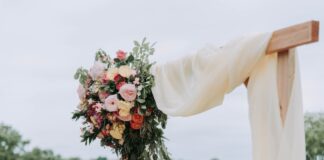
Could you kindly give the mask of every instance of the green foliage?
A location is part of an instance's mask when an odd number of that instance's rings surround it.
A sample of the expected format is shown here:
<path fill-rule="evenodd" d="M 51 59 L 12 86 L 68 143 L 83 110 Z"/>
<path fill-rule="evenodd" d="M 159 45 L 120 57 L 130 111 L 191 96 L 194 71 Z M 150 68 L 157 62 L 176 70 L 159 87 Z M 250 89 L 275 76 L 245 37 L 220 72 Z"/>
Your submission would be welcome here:
<path fill-rule="evenodd" d="M 88 76 L 88 72 L 85 68 L 84 70 L 81 66 L 81 68 L 78 68 L 74 76 L 74 79 L 79 79 L 79 82 L 83 85 L 87 84 L 86 83 L 86 81 Z"/>
<path fill-rule="evenodd" d="M 99 157 L 95 160 L 109 160 L 105 157 Z"/>
<path fill-rule="evenodd" d="M 54 151 L 48 150 L 43 150 L 39 148 L 36 148 L 32 149 L 32 151 L 28 152 L 27 152 L 21 155 L 18 159 L 19 160 L 64 160 L 60 155 L 56 155 L 52 152 Z"/>
<path fill-rule="evenodd" d="M 55 154 L 52 150 L 43 150 L 39 148 L 34 148 L 30 151 L 25 151 L 25 147 L 29 144 L 29 141 L 25 140 L 23 140 L 21 134 L 15 130 L 11 127 L 3 124 L 0 124 L 0 160 L 81 160 L 81 159 L 77 157 L 67 158 L 63 158 L 59 155 Z M 104 157 L 99 157 L 98 160 L 105 160 Z"/>
<path fill-rule="evenodd" d="M 24 149 L 25 145 L 26 145 L 30 142 L 28 141 L 22 140 L 22 138 L 20 134 L 9 126 L 2 124 L 0 124 L 0 159 L 3 160 L 16 160 L 19 156 L 19 152 L 22 152 Z"/>
<path fill-rule="evenodd" d="M 307 159 L 310 160 L 315 160 L 317 156 L 321 156 L 324 157 L 324 113 L 309 113 L 305 114 L 305 123 L 306 141 L 306 145 Z"/>
<path fill-rule="evenodd" d="M 108 63 L 111 59 L 104 50 L 100 49 L 96 52 L 95 59 L 97 61 L 101 61 L 103 63 Z"/>
<path fill-rule="evenodd" d="M 134 41 L 135 48 L 134 46 L 131 53 L 130 51 L 130 54 L 134 56 L 135 60 L 134 64 L 135 68 L 139 68 L 142 66 L 140 65 L 149 64 L 149 56 L 154 54 L 155 50 L 153 47 L 154 47 L 155 43 L 151 44 L 148 42 L 146 42 L 146 38 L 144 38 L 141 43 L 137 41 Z"/>

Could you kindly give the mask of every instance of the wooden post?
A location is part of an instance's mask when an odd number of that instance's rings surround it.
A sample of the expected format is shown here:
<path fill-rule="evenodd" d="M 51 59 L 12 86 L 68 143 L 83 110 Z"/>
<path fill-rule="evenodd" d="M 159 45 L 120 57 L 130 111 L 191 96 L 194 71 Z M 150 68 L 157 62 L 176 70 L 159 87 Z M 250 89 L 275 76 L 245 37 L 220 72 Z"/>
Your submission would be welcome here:
<path fill-rule="evenodd" d="M 295 60 L 295 54 L 289 52 L 293 49 L 278 52 L 278 58 L 277 63 L 278 61 L 277 70 L 277 83 L 279 100 L 280 112 L 281 119 L 283 124 L 284 124 L 286 118 L 286 114 L 288 110 L 288 107 L 291 95 L 295 73 L 295 63 L 294 58 Z"/>
<path fill-rule="evenodd" d="M 294 77 L 295 70 L 294 69 L 294 61 L 295 55 L 289 52 L 294 48 L 298 46 L 310 43 L 317 42 L 319 38 L 319 21 L 310 21 L 304 23 L 292 26 L 278 30 L 274 32 L 270 41 L 267 49 L 266 54 L 278 53 L 278 59 L 277 78 L 279 102 L 282 123 L 284 124 L 291 94 Z M 248 79 L 244 83 L 247 87 L 248 83 Z"/>

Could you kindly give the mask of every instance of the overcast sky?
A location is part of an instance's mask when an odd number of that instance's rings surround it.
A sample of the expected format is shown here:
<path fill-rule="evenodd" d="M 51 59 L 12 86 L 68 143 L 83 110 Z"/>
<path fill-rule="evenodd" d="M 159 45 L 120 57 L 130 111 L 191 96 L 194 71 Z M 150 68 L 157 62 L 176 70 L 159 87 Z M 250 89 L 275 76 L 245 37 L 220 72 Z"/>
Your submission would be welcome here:
<path fill-rule="evenodd" d="M 129 50 L 132 46 L 132 41 L 141 39 L 145 37 L 152 41 L 157 41 L 155 59 L 159 62 L 164 62 L 190 54 L 207 44 L 221 45 L 232 39 L 244 34 L 269 31 L 313 19 L 319 20 L 324 23 L 324 0 L 318 0 L 202 0 L 165 0 L 161 1 L 145 0 L 134 0 L 130 1 L 122 0 L 27 0 L 0 0 L 0 122 L 11 125 L 23 134 L 24 138 L 32 140 L 31 146 L 37 146 L 51 149 L 64 156 L 77 156 L 87 159 L 100 156 L 114 157 L 110 150 L 101 148 L 98 143 L 86 147 L 80 141 L 79 123 L 71 121 L 71 113 L 79 102 L 76 92 L 78 82 L 73 80 L 73 75 L 78 66 L 90 67 L 93 62 L 95 50 L 101 48 L 113 55 L 116 50 L 120 49 Z M 165 134 L 168 138 L 167 145 L 174 159 L 193 160 L 208 160 L 215 156 L 223 160 L 251 160 L 251 147 L 246 88 L 240 87 L 226 97 L 224 104 L 209 111 L 192 117 L 182 118 L 170 118 Z M 324 42 L 304 46 L 299 48 L 304 104 L 304 111 L 322 111 L 324 107 L 323 97 L 324 93 Z M 324 39 L 323 33 L 319 39 Z"/>

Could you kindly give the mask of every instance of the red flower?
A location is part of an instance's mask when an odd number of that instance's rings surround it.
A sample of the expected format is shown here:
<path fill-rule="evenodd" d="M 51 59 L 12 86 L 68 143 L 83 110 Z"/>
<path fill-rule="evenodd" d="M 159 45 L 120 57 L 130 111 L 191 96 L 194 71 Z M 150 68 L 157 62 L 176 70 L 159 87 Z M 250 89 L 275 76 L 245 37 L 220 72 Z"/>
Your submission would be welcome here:
<path fill-rule="evenodd" d="M 141 124 L 141 122 L 142 124 L 144 120 L 144 116 L 140 115 L 141 114 L 134 113 L 132 116 L 132 122 Z"/>
<path fill-rule="evenodd" d="M 109 131 L 107 130 L 102 130 L 101 133 L 103 136 L 108 136 L 109 135 Z"/>
<path fill-rule="evenodd" d="M 117 58 L 120 60 L 124 60 L 126 57 L 126 52 L 122 51 L 123 50 L 118 50 L 116 54 L 117 54 Z"/>
<path fill-rule="evenodd" d="M 117 83 L 125 81 L 125 78 L 118 74 L 118 76 L 117 74 L 114 78 L 114 82 Z"/>
<path fill-rule="evenodd" d="M 137 113 L 134 113 L 132 116 L 132 120 L 130 124 L 131 124 L 131 128 L 136 130 L 141 128 L 143 124 L 144 120 L 144 116 Z"/>
<path fill-rule="evenodd" d="M 142 127 L 142 123 L 137 123 L 131 122 L 130 125 L 131 123 L 131 128 L 135 130 L 137 130 L 141 128 Z"/>
<path fill-rule="evenodd" d="M 118 82 L 116 86 L 117 90 L 121 90 L 119 89 L 125 84 L 127 83 L 125 82 L 120 82 L 119 84 Z"/>

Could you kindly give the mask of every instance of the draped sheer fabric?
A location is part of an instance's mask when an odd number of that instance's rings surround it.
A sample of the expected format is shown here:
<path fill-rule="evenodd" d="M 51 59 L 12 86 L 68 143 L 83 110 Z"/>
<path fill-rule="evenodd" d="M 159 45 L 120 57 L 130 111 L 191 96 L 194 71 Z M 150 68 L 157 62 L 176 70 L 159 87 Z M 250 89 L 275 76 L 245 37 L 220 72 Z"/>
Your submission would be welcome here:
<path fill-rule="evenodd" d="M 297 61 L 295 67 L 296 73 L 293 82 L 292 94 L 290 98 L 285 124 L 281 124 L 277 83 L 277 53 L 266 55 L 265 52 L 272 34 L 270 33 L 261 33 L 252 35 L 244 36 L 232 41 L 221 47 L 208 46 L 200 50 L 196 53 L 174 61 L 152 67 L 151 72 L 155 77 L 155 85 L 152 89 L 158 108 L 168 115 L 173 116 L 189 116 L 201 113 L 222 104 L 225 95 L 243 83 L 249 77 L 248 91 L 249 111 L 252 137 L 253 157 L 254 160 L 305 160 L 305 145 L 301 91 L 299 74 Z"/>

